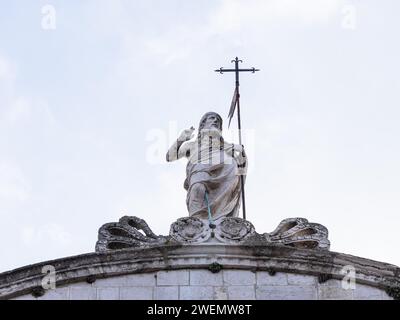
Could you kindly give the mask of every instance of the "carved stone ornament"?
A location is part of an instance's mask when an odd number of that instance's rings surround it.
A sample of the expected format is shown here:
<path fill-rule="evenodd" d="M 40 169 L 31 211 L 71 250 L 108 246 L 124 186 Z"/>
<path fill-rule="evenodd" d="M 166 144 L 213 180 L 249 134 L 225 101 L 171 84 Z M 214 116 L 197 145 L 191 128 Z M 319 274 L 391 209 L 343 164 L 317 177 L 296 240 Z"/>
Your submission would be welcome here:
<path fill-rule="evenodd" d="M 207 242 L 233 244 L 276 244 L 298 248 L 317 249 L 329 250 L 330 243 L 328 239 L 328 231 L 324 226 L 314 223 L 309 223 L 305 218 L 292 218 L 283 220 L 275 230 L 270 233 L 258 234 L 255 230 L 254 226 L 248 221 L 237 217 L 223 217 L 215 221 L 213 225 L 210 225 L 208 220 L 192 217 L 184 217 L 179 219 L 171 225 L 169 236 L 158 236 L 153 233 L 145 221 L 136 217 L 129 217 L 125 216 L 116 223 L 109 223 L 102 226 L 99 230 L 99 234 L 98 241 L 96 245 L 96 251 L 103 251 L 139 247 L 149 247 L 162 245 L 167 243 L 180 244 L 189 244 L 193 245 Z"/>
<path fill-rule="evenodd" d="M 231 243 L 238 243 L 242 242 L 248 238 L 255 234 L 255 228 L 250 222 L 240 218 L 235 217 L 235 218 L 230 217 L 228 218 L 220 219 L 220 221 L 217 225 L 215 234 L 216 238 L 222 242 Z"/>
<path fill-rule="evenodd" d="M 284 245 L 301 248 L 307 248 L 312 249 L 316 248 L 329 250 L 330 242 L 328 239 L 328 229 L 322 225 L 315 223 L 309 223 L 307 219 L 301 218 L 289 218 L 282 221 L 274 231 L 270 233 L 265 233 L 264 235 L 270 242 L 283 244 Z"/>
<path fill-rule="evenodd" d="M 207 221 L 192 217 L 185 217 L 179 219 L 171 225 L 170 232 L 171 237 L 178 242 L 183 243 L 199 243 L 207 241 L 211 235 L 211 231 Z"/>
<path fill-rule="evenodd" d="M 168 239 L 168 237 L 160 236 L 155 235 L 144 220 L 134 216 L 124 216 L 118 222 L 105 224 L 99 229 L 98 236 L 98 240 L 96 244 L 96 251 L 102 251 L 113 250 L 136 247 L 148 247 L 148 246 L 164 244 Z"/>

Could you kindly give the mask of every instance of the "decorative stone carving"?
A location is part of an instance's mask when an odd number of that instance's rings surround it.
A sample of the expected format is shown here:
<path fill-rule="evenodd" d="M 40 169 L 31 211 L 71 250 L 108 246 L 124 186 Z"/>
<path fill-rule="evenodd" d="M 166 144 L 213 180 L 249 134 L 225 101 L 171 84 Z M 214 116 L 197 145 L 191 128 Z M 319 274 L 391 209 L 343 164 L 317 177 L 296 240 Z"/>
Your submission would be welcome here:
<path fill-rule="evenodd" d="M 31 292 L 32 296 L 36 298 L 41 297 L 45 294 L 45 289 L 42 287 L 36 287 L 34 288 L 33 288 Z"/>
<path fill-rule="evenodd" d="M 214 262 L 208 266 L 208 270 L 212 272 L 212 273 L 216 273 L 220 272 L 223 268 L 223 266 L 217 262 Z"/>
<path fill-rule="evenodd" d="M 282 221 L 274 231 L 270 233 L 265 233 L 264 236 L 271 242 L 295 247 L 312 249 L 316 248 L 329 250 L 330 242 L 328 239 L 328 229 L 322 225 L 315 223 L 309 223 L 307 219 L 301 218 L 289 218 Z"/>
<path fill-rule="evenodd" d="M 256 232 L 254 227 L 249 221 L 236 217 L 223 217 L 214 221 L 214 225 L 210 226 L 209 221 L 194 217 L 184 217 L 179 219 L 171 225 L 169 236 L 158 236 L 153 233 L 145 221 L 136 217 L 129 217 L 125 216 L 116 223 L 109 223 L 102 226 L 99 231 L 98 241 L 96 245 L 96 251 L 103 251 L 136 247 L 145 247 L 158 246 L 165 243 L 186 244 L 199 244 L 212 241 L 228 244 L 241 244 L 246 245 L 253 244 L 257 245 L 276 244 L 299 248 L 329 250 L 330 243 L 328 239 L 328 231 L 324 226 L 314 223 L 309 223 L 307 219 L 301 218 L 292 218 L 283 220 L 273 232 L 269 233 L 260 234 Z"/>
<path fill-rule="evenodd" d="M 144 220 L 134 216 L 124 216 L 116 223 L 108 223 L 104 225 L 99 229 L 98 238 L 96 245 L 96 252 L 103 251 L 137 247 L 145 247 L 162 244 L 166 242 L 168 238 L 163 236 L 159 236 L 155 235 Z M 139 231 L 143 231 L 143 233 Z"/>
<path fill-rule="evenodd" d="M 228 218 L 220 219 L 220 221 L 217 225 L 215 233 L 216 238 L 222 242 L 231 243 L 239 243 L 247 239 L 256 233 L 253 225 L 248 221 L 237 217 L 235 218 Z"/>
<path fill-rule="evenodd" d="M 207 241 L 211 235 L 211 231 L 207 221 L 198 218 L 192 217 L 185 217 L 179 219 L 171 225 L 170 232 L 171 237 L 178 242 L 183 243 L 201 243 Z"/>

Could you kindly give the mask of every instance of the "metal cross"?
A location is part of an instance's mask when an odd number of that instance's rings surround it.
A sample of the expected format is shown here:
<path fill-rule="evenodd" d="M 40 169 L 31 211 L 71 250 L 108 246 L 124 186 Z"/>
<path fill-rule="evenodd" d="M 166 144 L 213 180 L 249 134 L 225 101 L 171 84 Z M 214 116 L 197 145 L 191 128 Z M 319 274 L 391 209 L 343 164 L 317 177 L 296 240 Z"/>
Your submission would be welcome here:
<path fill-rule="evenodd" d="M 241 128 L 240 106 L 239 79 L 239 72 L 250 72 L 254 73 L 261 70 L 253 68 L 247 69 L 239 69 L 239 62 L 242 63 L 243 61 L 238 59 L 238 56 L 230 62 L 235 64 L 235 69 L 227 69 L 221 68 L 214 71 L 222 74 L 226 72 L 235 72 L 235 91 L 229 115 L 230 119 L 234 113 L 234 109 L 237 105 L 238 124 L 239 136 L 239 144 L 242 145 Z M 243 215 L 243 219 L 246 219 L 245 198 L 244 186 L 244 182 L 243 175 L 241 175 L 241 185 L 242 201 Z"/>

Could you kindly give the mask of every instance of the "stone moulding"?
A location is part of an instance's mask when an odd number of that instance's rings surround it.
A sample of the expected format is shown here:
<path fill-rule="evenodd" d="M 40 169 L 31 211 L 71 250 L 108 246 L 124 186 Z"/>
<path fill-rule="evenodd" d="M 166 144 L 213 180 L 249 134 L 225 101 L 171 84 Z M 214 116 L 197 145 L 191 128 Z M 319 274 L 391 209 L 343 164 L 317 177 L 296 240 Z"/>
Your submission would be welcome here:
<path fill-rule="evenodd" d="M 394 288 L 400 287 L 399 268 L 393 265 L 389 264 L 324 250 L 292 248 L 278 244 L 250 245 L 226 244 L 167 244 L 146 248 L 133 248 L 85 254 L 36 264 L 0 274 L 0 299 L 7 299 L 26 294 L 31 294 L 39 287 L 44 276 L 41 269 L 47 265 L 53 265 L 56 271 L 56 285 L 60 286 L 78 282 L 85 282 L 89 279 L 97 279 L 130 274 L 152 272 L 161 270 L 192 269 L 202 269 L 209 270 L 211 265 L 225 269 L 242 269 L 246 270 L 284 272 L 317 276 L 329 274 L 334 279 L 343 279 L 343 267 L 350 265 L 356 269 L 356 282 L 385 290 L 390 289 L 394 296 L 397 292 Z"/>
<path fill-rule="evenodd" d="M 244 244 L 248 243 L 261 244 L 279 244 L 292 247 L 326 250 L 329 250 L 330 244 L 328 237 L 328 229 L 321 225 L 314 223 L 309 223 L 307 219 L 301 218 L 291 218 L 283 220 L 273 232 L 269 233 L 260 234 L 256 232 L 254 227 L 249 221 L 236 217 L 224 217 L 217 219 L 211 226 L 208 220 L 204 220 L 194 217 L 184 217 L 179 219 L 171 225 L 169 236 L 158 236 L 153 233 L 145 221 L 137 217 L 131 216 L 124 216 L 119 222 L 107 223 L 100 228 L 96 245 L 97 252 L 127 248 L 140 248 L 156 246 L 163 244 L 199 244 L 208 242 L 230 244 Z"/>

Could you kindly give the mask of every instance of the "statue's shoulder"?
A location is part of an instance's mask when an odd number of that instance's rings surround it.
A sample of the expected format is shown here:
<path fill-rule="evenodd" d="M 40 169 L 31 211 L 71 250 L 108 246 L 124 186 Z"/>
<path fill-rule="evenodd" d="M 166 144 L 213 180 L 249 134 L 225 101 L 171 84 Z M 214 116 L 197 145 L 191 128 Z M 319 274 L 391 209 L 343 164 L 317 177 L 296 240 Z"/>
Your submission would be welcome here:
<path fill-rule="evenodd" d="M 184 143 L 183 146 L 183 147 L 187 150 L 193 149 L 196 145 L 195 141 L 188 141 Z"/>
<path fill-rule="evenodd" d="M 193 151 L 195 147 L 195 142 L 193 141 L 187 141 L 179 148 L 179 152 L 181 156 L 186 157 L 190 157 L 190 155 Z"/>

